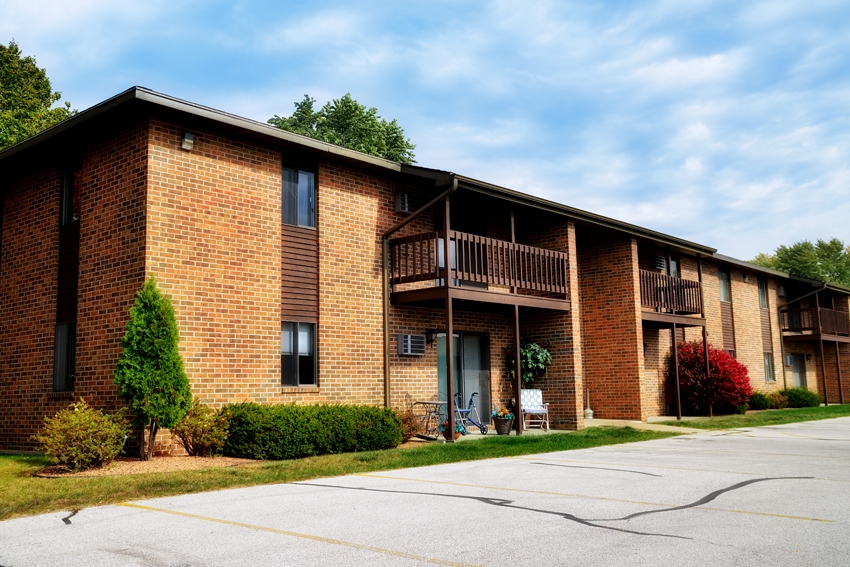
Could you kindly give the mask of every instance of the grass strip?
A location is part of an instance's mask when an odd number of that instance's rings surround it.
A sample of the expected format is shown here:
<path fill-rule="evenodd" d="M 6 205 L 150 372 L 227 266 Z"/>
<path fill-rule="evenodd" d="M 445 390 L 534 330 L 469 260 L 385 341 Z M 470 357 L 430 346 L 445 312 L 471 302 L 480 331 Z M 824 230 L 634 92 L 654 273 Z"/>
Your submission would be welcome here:
<path fill-rule="evenodd" d="M 713 430 L 765 426 L 819 420 L 850 416 L 850 404 L 823 406 L 815 408 L 800 408 L 776 410 L 765 410 L 739 415 L 718 416 L 713 418 L 703 418 L 678 421 L 668 421 L 660 422 L 666 425 Z"/>
<path fill-rule="evenodd" d="M 37 471 L 53 462 L 47 457 L 0 454 L 0 520 L 60 510 L 75 510 L 98 505 L 238 487 L 290 482 L 318 478 L 476 460 L 569 450 L 666 438 L 678 434 L 669 432 L 641 431 L 630 428 L 595 427 L 576 432 L 529 435 L 520 437 L 494 436 L 479 440 L 453 444 L 430 443 L 421 447 L 332 455 L 285 461 L 262 461 L 236 467 L 115 476 L 58 478 L 43 478 L 32 476 Z"/>

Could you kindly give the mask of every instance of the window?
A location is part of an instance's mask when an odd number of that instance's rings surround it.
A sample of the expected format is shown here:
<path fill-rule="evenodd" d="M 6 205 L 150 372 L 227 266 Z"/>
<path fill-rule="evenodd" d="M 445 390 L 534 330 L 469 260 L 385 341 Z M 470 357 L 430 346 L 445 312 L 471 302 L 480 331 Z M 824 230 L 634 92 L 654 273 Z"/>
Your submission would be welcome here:
<path fill-rule="evenodd" d="M 64 172 L 61 192 L 60 213 L 60 225 L 65 226 L 79 220 L 80 216 L 80 198 L 81 170 L 75 170 L 68 169 Z"/>
<path fill-rule="evenodd" d="M 283 223 L 293 225 L 312 227 L 316 227 L 315 210 L 315 174 L 307 171 L 284 167 L 282 185 L 282 215 Z"/>
<path fill-rule="evenodd" d="M 730 274 L 727 270 L 719 269 L 718 272 L 720 299 L 721 302 L 731 302 L 731 293 Z"/>
<path fill-rule="evenodd" d="M 299 322 L 281 322 L 281 352 L 282 386 L 292 386 L 316 385 L 315 324 Z"/>
<path fill-rule="evenodd" d="M 762 309 L 769 309 L 768 298 L 768 293 L 767 280 L 762 278 L 758 278 L 759 300 L 759 307 Z"/>
<path fill-rule="evenodd" d="M 53 392 L 68 392 L 73 391 L 74 387 L 75 357 L 75 323 L 65 323 L 57 325 L 55 329 L 54 352 Z"/>
<path fill-rule="evenodd" d="M 764 352 L 764 359 L 765 381 L 770 382 L 775 381 L 775 377 L 773 356 L 773 352 Z"/>
<path fill-rule="evenodd" d="M 680 278 L 681 276 L 680 269 L 680 265 L 679 256 L 670 254 L 669 275 L 673 277 Z"/>

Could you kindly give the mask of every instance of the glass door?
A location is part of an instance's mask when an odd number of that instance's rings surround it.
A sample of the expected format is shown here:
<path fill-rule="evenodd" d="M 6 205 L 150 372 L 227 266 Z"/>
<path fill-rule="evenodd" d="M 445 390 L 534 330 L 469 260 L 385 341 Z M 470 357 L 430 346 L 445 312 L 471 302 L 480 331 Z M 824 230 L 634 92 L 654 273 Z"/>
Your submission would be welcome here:
<path fill-rule="evenodd" d="M 792 370 L 793 386 L 795 387 L 806 388 L 805 356 L 801 354 L 792 354 Z"/>
<path fill-rule="evenodd" d="M 454 391 L 461 394 L 461 407 L 466 407 L 473 392 L 478 392 L 478 396 L 475 401 L 482 423 L 486 424 L 490 423 L 490 382 L 488 341 L 486 335 L 470 334 L 455 334 L 453 344 L 455 362 Z M 447 400 L 447 382 L 445 333 L 439 333 L 437 337 L 438 390 L 439 400 Z"/>

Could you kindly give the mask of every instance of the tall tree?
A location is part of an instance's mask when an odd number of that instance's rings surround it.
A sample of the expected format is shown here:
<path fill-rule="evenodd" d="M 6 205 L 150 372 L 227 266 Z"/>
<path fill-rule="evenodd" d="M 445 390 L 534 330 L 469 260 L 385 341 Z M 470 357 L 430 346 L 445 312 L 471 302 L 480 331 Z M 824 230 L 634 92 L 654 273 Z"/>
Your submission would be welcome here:
<path fill-rule="evenodd" d="M 44 69 L 38 67 L 34 58 L 30 56 L 23 57 L 20 47 L 12 40 L 8 46 L 0 45 L 0 150 L 15 144 L 44 130 L 66 119 L 77 112 L 70 109 L 70 103 L 66 102 L 63 106 L 53 108 L 54 104 L 61 99 L 61 92 L 54 92 Z"/>
<path fill-rule="evenodd" d="M 140 455 L 143 460 L 148 460 L 152 457 L 155 438 L 159 428 L 171 428 L 185 415 L 191 404 L 191 393 L 178 348 L 179 337 L 174 310 L 170 300 L 158 291 L 155 278 L 151 277 L 137 294 L 121 344 L 123 351 L 116 366 L 114 378 L 120 396 L 128 400 L 135 419 L 135 424 L 140 430 Z M 145 427 L 149 432 L 147 447 L 145 451 L 144 434 Z"/>
<path fill-rule="evenodd" d="M 795 243 L 790 246 L 779 246 L 773 255 L 763 253 L 759 254 L 751 261 L 756 264 L 790 273 L 798 276 L 835 283 L 850 287 L 850 248 L 837 238 L 833 238 L 828 241 L 820 239 L 814 244 L 806 240 Z"/>
<path fill-rule="evenodd" d="M 267 122 L 282 129 L 372 155 L 406 164 L 415 163 L 413 151 L 416 147 L 404 135 L 404 131 L 395 119 L 389 122 L 377 115 L 377 108 L 367 108 L 356 101 L 348 93 L 341 98 L 329 102 L 318 111 L 314 110 L 315 99 L 306 94 L 301 102 L 295 102 L 295 110 L 290 117 L 275 116 Z"/>

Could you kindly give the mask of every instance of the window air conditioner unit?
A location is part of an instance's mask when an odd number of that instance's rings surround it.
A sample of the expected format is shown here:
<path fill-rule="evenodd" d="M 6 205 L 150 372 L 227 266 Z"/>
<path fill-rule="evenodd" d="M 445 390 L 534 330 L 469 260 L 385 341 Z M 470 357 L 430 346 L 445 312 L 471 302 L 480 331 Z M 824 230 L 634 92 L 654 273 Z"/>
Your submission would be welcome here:
<path fill-rule="evenodd" d="M 786 355 L 785 358 L 785 366 L 788 367 L 794 366 L 793 365 L 793 359 L 792 355 Z"/>
<path fill-rule="evenodd" d="M 424 356 L 426 352 L 426 339 L 425 335 L 402 334 L 398 334 L 398 354 L 405 356 Z"/>
<path fill-rule="evenodd" d="M 665 257 L 659 254 L 655 254 L 654 259 L 654 265 L 655 269 L 661 270 L 666 272 L 666 261 Z"/>
<path fill-rule="evenodd" d="M 395 194 L 395 211 L 401 213 L 412 213 L 412 207 L 409 193 L 404 192 L 400 192 Z"/>

